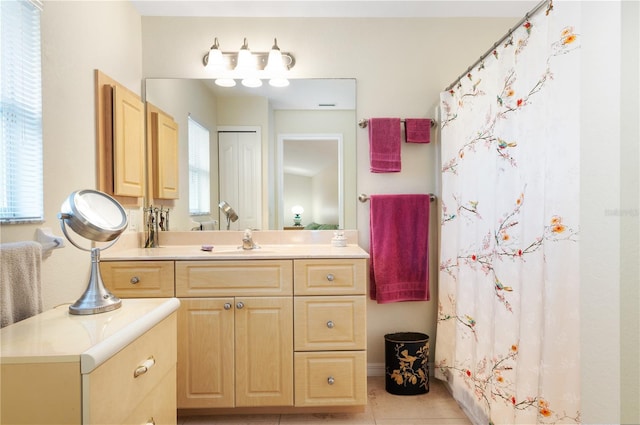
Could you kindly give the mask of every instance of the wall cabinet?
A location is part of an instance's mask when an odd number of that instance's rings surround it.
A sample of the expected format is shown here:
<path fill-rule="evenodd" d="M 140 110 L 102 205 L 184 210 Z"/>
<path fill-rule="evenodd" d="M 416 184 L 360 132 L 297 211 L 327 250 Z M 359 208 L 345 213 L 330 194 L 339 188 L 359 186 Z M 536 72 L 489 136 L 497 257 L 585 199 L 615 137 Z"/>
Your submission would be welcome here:
<path fill-rule="evenodd" d="M 152 187 L 152 195 L 153 199 L 179 199 L 179 176 L 178 125 L 171 116 L 153 105 L 147 102 L 147 122 L 148 148 L 150 152 L 148 159 L 150 166 L 150 176 L 149 180 Z"/>
<path fill-rule="evenodd" d="M 118 197 L 139 198 L 144 197 L 145 179 L 145 116 L 144 105 L 139 96 L 96 69 L 95 76 L 96 92 L 97 136 L 97 155 L 98 189 L 105 192 Z"/>
<path fill-rule="evenodd" d="M 175 294 L 181 301 L 178 317 L 178 409 L 279 407 L 294 409 L 299 407 L 323 409 L 333 407 L 366 406 L 366 308 L 367 260 L 359 258 L 315 259 L 212 260 L 179 260 L 174 261 L 175 277 Z M 101 265 L 106 286 L 117 296 L 126 297 L 136 296 L 136 290 L 126 287 L 133 277 L 143 275 L 140 269 L 147 262 L 152 273 L 158 266 L 157 261 L 104 261 Z"/>

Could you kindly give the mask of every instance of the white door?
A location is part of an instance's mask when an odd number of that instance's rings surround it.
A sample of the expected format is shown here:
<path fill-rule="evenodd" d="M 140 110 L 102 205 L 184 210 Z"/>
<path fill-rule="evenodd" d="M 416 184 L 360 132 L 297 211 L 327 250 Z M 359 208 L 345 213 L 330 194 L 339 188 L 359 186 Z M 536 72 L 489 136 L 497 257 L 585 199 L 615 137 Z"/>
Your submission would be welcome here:
<path fill-rule="evenodd" d="M 260 229 L 262 221 L 262 173 L 261 138 L 258 130 L 250 131 L 218 131 L 219 153 L 219 187 L 220 201 L 225 201 L 237 212 L 238 220 L 230 225 L 230 230 Z M 226 217 L 221 213 L 220 220 L 220 229 L 226 229 Z"/>

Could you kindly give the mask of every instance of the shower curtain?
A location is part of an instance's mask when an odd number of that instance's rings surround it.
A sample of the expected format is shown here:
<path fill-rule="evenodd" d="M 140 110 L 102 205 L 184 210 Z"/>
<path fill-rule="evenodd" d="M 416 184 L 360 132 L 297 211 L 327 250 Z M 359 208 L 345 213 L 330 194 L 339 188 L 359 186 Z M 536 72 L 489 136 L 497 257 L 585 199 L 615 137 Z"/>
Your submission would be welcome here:
<path fill-rule="evenodd" d="M 442 204 L 438 318 L 435 363 L 436 377 L 447 381 L 456 399 L 475 424 L 580 423 L 579 302 L 579 218 L 580 2 L 557 2 L 543 7 L 490 52 L 488 56 L 448 91 L 441 93 Z"/>

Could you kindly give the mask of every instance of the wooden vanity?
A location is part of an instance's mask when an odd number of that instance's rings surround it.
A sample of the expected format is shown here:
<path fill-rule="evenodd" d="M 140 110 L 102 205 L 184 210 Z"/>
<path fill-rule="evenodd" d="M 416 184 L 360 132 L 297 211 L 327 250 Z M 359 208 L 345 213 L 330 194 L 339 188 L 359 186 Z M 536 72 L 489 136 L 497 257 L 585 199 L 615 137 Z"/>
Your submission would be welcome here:
<path fill-rule="evenodd" d="M 234 412 L 357 411 L 363 409 L 367 401 L 366 374 L 366 291 L 368 279 L 368 254 L 356 245 L 343 246 L 312 245 L 265 246 L 255 251 L 243 251 L 234 246 L 216 246 L 212 252 L 201 251 L 198 246 L 170 246 L 154 249 L 129 249 L 102 259 L 101 267 L 104 284 L 118 297 L 178 297 L 181 303 L 178 315 L 178 387 L 177 407 L 184 413 L 225 413 Z"/>
<path fill-rule="evenodd" d="M 138 299 L 124 300 L 121 308 L 109 312 L 91 315 L 70 315 L 66 304 L 1 329 L 1 397 L 0 422 L 4 424 L 176 424 L 176 340 L 178 299 Z"/>

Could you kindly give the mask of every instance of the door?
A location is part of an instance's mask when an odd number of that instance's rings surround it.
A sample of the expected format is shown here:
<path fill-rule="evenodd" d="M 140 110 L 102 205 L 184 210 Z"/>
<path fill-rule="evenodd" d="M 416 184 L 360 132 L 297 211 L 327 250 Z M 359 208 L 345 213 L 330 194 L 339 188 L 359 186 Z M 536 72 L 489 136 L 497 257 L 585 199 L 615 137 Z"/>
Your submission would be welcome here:
<path fill-rule="evenodd" d="M 257 229 L 262 228 L 262 154 L 260 133 L 258 129 L 247 131 L 218 131 L 219 153 L 219 185 L 220 201 L 225 201 L 234 209 L 238 216 L 238 220 L 234 223 L 230 223 L 230 230 Z M 226 229 L 226 217 L 222 214 L 220 218 L 221 229 Z"/>

